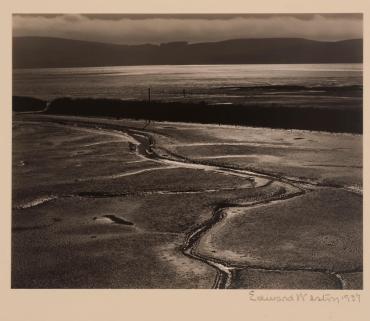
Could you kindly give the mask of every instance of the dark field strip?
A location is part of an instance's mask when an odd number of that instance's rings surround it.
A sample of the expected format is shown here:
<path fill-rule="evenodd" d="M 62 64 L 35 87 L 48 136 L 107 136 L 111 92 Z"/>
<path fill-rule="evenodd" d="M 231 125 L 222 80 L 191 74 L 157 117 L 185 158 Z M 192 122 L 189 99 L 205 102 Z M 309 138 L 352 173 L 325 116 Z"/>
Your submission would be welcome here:
<path fill-rule="evenodd" d="M 274 91 L 278 93 L 280 91 L 294 91 L 299 92 L 312 90 L 310 91 L 318 91 L 322 93 L 339 95 L 342 93 L 352 96 L 357 97 L 361 97 L 363 90 L 363 86 L 359 85 L 332 86 L 314 86 L 292 85 L 257 85 L 255 86 L 227 86 L 217 88 L 219 89 L 223 89 L 237 91 L 255 92 L 268 91 Z"/>
<path fill-rule="evenodd" d="M 30 111 L 28 112 L 37 111 L 41 111 L 45 109 L 47 105 L 47 102 L 43 100 L 31 97 L 15 96 L 13 96 L 12 103 L 12 110 L 16 112 L 25 112 Z"/>
<path fill-rule="evenodd" d="M 57 98 L 48 104 L 44 101 L 28 97 L 15 97 L 13 99 L 13 111 L 19 112 L 26 111 L 41 111 L 48 107 L 44 112 L 48 114 L 125 118 L 164 121 L 236 125 L 258 127 L 264 127 L 288 129 L 300 129 L 333 132 L 362 133 L 363 127 L 363 119 L 362 108 L 354 108 L 346 109 L 339 105 L 333 104 L 327 108 L 308 107 L 300 108 L 295 108 L 283 106 L 275 106 L 235 105 L 219 106 L 203 103 L 193 103 L 145 101 L 127 101 L 115 99 L 69 98 Z"/>

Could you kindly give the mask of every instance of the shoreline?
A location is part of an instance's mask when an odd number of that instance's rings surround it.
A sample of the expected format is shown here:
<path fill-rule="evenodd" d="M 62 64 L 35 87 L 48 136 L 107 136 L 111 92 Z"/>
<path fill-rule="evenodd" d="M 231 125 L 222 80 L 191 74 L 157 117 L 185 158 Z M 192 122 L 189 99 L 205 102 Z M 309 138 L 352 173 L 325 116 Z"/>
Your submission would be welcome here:
<path fill-rule="evenodd" d="M 200 126 L 203 128 L 215 129 L 219 128 L 230 129 L 237 129 L 241 130 L 246 129 L 258 129 L 265 130 L 286 132 L 287 131 L 292 133 L 311 134 L 316 133 L 322 135 L 335 136 L 339 135 L 341 136 L 358 137 L 363 136 L 363 133 L 336 132 L 331 132 L 325 131 L 304 129 L 286 128 L 279 128 L 250 126 L 222 124 L 221 125 L 209 123 L 184 122 L 178 121 L 179 122 L 163 121 L 152 121 L 153 124 L 160 124 L 166 126 L 174 126 L 178 125 L 185 129 L 185 127 L 194 128 L 194 129 Z M 48 117 L 48 116 L 64 118 L 72 118 L 77 119 L 81 118 L 82 120 L 86 119 L 106 121 L 117 120 L 115 117 L 103 116 L 84 116 L 74 115 L 52 114 L 41 114 L 43 113 L 37 115 L 40 116 Z M 126 120 L 135 123 L 138 125 L 145 125 L 145 120 L 143 119 L 123 118 L 119 120 Z M 28 112 L 24 113 L 20 112 L 15 112 L 15 114 L 33 114 L 32 112 Z M 150 125 L 148 128 L 150 131 Z"/>

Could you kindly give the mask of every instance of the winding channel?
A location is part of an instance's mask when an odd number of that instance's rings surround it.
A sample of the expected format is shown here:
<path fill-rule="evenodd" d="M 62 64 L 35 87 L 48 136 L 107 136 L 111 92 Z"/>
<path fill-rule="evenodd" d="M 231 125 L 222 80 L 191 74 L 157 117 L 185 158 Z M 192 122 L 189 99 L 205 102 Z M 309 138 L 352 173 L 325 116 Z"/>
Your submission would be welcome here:
<path fill-rule="evenodd" d="M 125 139 L 129 138 L 129 142 L 134 146 L 136 155 L 144 159 L 160 163 L 167 166 L 160 169 L 175 168 L 189 168 L 216 172 L 240 177 L 249 179 L 253 185 L 248 188 L 255 188 L 264 187 L 273 183 L 277 183 L 283 187 L 283 191 L 274 195 L 268 195 L 256 200 L 227 204 L 220 204 L 215 207 L 210 218 L 194 228 L 188 233 L 181 249 L 182 253 L 186 256 L 204 263 L 214 268 L 217 273 L 214 281 L 213 288 L 218 289 L 224 289 L 229 287 L 232 281 L 234 273 L 238 270 L 242 269 L 255 268 L 268 271 L 281 271 L 284 269 L 269 269 L 261 267 L 236 266 L 222 260 L 216 258 L 203 256 L 197 252 L 197 247 L 203 236 L 211 230 L 215 225 L 220 223 L 227 218 L 227 210 L 233 207 L 254 208 L 286 201 L 287 200 L 304 194 L 318 187 L 314 182 L 301 181 L 294 178 L 281 177 L 253 171 L 230 168 L 222 166 L 208 164 L 198 161 L 191 160 L 155 146 L 155 140 L 151 132 L 147 130 L 137 129 L 124 126 L 97 122 L 48 118 L 40 120 L 25 121 L 23 122 L 50 123 L 78 130 L 103 133 L 114 136 L 124 136 Z M 303 270 L 315 272 L 322 272 L 333 275 L 337 278 L 339 284 L 339 288 L 343 288 L 343 282 L 341 278 L 340 272 L 336 272 L 317 270 L 308 269 L 293 269 L 290 271 L 296 271 Z M 24 208 L 37 205 L 47 201 L 55 199 L 57 197 L 51 197 L 44 200 L 36 201 L 29 206 L 19 207 Z M 211 189 L 202 191 L 186 191 L 182 193 L 216 192 L 223 189 L 215 190 Z M 135 172 L 115 175 L 118 177 L 128 175 L 134 175 L 140 171 Z M 158 191 L 158 193 L 180 193 L 182 192 Z M 74 195 L 67 195 L 63 197 L 70 197 Z"/>

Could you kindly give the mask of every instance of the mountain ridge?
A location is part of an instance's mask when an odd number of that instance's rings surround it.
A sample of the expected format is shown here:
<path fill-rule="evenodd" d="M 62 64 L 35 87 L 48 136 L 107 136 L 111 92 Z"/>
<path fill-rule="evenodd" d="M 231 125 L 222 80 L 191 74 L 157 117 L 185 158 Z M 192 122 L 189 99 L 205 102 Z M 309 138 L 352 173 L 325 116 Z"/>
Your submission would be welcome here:
<path fill-rule="evenodd" d="M 352 39 L 336 41 L 319 41 L 300 38 L 265 38 L 231 39 L 221 41 L 190 43 L 179 41 L 157 44 L 143 44 L 135 45 L 117 44 L 60 38 L 29 36 L 30 37 L 13 37 L 13 68 L 47 68 L 70 67 L 89 67 L 131 65 L 160 65 L 165 64 L 170 65 L 179 64 L 183 65 L 196 64 L 227 64 L 300 63 L 361 63 L 363 59 L 363 39 Z"/>

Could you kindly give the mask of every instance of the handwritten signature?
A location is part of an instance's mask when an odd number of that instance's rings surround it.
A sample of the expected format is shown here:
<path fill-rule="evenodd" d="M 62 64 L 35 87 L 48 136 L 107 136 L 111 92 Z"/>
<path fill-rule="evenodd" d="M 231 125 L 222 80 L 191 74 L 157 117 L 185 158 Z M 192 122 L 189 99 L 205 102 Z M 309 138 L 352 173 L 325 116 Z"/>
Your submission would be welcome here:
<path fill-rule="evenodd" d="M 339 303 L 361 303 L 361 296 L 359 293 L 338 295 L 330 293 L 320 293 L 316 294 L 303 292 L 293 293 L 295 294 L 284 295 L 262 294 L 252 289 L 249 293 L 249 300 L 256 302 L 310 302 Z"/>

